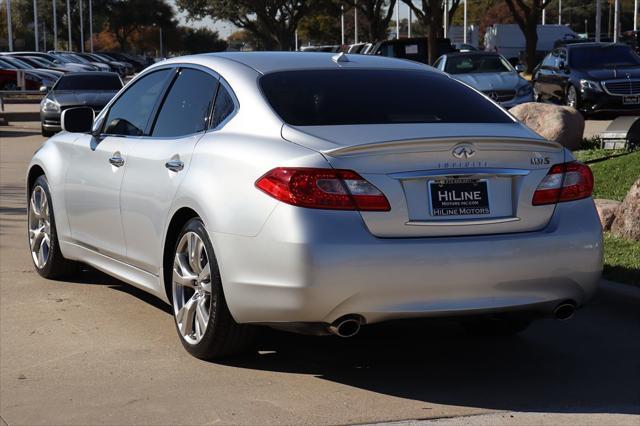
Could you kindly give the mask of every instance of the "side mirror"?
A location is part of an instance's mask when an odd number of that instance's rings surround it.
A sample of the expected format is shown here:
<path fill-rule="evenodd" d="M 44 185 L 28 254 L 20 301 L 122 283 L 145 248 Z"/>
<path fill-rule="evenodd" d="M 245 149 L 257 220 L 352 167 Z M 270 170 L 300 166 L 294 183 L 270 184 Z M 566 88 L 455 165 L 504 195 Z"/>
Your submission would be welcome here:
<path fill-rule="evenodd" d="M 75 108 L 70 108 L 63 111 L 61 117 L 61 126 L 64 131 L 75 133 L 87 133 L 91 132 L 94 119 L 94 112 L 92 108 L 88 107 L 77 107 Z"/>
<path fill-rule="evenodd" d="M 42 85 L 41 87 L 40 85 L 39 91 L 40 93 L 45 94 L 49 91 L 50 88 L 44 85 Z"/>
<path fill-rule="evenodd" d="M 524 73 L 526 70 L 525 66 L 521 64 L 517 64 L 515 67 L 515 70 L 519 73 Z"/>

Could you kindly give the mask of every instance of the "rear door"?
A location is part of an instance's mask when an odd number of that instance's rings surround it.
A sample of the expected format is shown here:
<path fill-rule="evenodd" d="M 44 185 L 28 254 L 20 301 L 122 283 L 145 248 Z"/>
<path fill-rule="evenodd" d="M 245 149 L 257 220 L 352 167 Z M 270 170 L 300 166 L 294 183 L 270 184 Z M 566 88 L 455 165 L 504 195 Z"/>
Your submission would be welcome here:
<path fill-rule="evenodd" d="M 190 166 L 192 152 L 196 144 L 210 126 L 211 115 L 219 84 L 217 75 L 206 68 L 181 67 L 164 98 L 154 121 L 150 126 L 149 136 L 139 139 L 129 147 L 126 172 L 121 193 L 122 224 L 126 238 L 126 253 L 128 262 L 148 272 L 157 274 L 161 267 L 163 243 L 163 232 L 174 197 Z"/>

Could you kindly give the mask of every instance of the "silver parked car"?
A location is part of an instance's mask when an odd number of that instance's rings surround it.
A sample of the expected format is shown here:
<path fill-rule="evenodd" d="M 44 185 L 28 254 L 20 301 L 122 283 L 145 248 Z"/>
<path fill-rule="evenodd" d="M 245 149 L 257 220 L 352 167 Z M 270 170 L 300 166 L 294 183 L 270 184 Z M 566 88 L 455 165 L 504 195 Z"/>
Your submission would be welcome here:
<path fill-rule="evenodd" d="M 71 108 L 62 113 L 63 132 L 46 141 L 28 166 L 28 219 L 30 252 L 37 271 L 48 279 L 73 272 L 77 262 L 83 262 L 138 287 L 171 304 L 181 342 L 195 356 L 208 359 L 231 355 L 249 347 L 258 324 L 301 332 L 352 336 L 364 325 L 395 319 L 437 316 L 469 318 L 466 324 L 481 331 L 511 333 L 522 330 L 536 317 L 568 318 L 594 294 L 602 266 L 601 228 L 591 196 L 593 181 L 589 168 L 575 161 L 570 151 L 533 133 L 483 96 L 445 74 L 418 63 L 375 56 L 264 52 L 208 54 L 170 59 L 146 69 L 116 95 L 94 120 L 91 108 Z"/>
<path fill-rule="evenodd" d="M 509 108 L 522 103 L 534 101 L 532 85 L 526 80 L 520 76 L 518 71 L 503 57 L 497 53 L 480 51 L 467 51 L 455 53 L 444 54 L 433 65 L 442 71 L 480 91 L 505 108 Z"/>

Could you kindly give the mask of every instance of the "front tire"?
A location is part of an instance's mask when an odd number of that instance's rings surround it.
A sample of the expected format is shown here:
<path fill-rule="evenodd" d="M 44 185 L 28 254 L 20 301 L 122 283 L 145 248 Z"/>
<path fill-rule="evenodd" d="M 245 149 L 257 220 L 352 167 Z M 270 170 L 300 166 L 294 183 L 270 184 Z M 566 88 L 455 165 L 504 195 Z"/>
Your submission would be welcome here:
<path fill-rule="evenodd" d="M 252 345 L 255 335 L 254 327 L 236 323 L 230 313 L 224 295 L 219 271 L 211 242 L 201 219 L 193 217 L 183 228 L 178 236 L 173 253 L 172 290 L 172 303 L 177 332 L 184 347 L 192 355 L 201 359 L 210 360 L 233 356 L 248 350 Z"/>
<path fill-rule="evenodd" d="M 41 175 L 35 181 L 31 188 L 28 205 L 28 240 L 31 257 L 37 272 L 44 278 L 53 279 L 72 274 L 77 271 L 77 264 L 64 258 L 60 250 L 56 227 L 54 212 L 48 182 L 45 176 Z"/>
<path fill-rule="evenodd" d="M 567 106 L 571 107 L 577 110 L 579 110 L 580 106 L 580 100 L 579 95 L 576 89 L 573 85 L 570 85 L 567 89 L 565 99 L 566 106 Z"/>

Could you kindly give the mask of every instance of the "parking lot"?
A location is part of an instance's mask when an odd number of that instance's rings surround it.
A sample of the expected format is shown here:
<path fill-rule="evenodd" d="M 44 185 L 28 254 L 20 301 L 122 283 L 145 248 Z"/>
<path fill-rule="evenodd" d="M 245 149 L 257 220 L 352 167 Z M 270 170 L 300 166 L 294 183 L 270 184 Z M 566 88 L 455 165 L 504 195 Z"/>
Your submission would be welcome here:
<path fill-rule="evenodd" d="M 505 421 L 541 424 L 572 423 L 637 425 L 640 412 L 640 300 L 610 290 L 600 291 L 595 300 L 569 321 L 543 320 L 515 339 L 479 338 L 464 333 L 457 325 L 442 320 L 371 326 L 354 339 L 317 338 L 265 331 L 257 354 L 225 363 L 207 363 L 189 356 L 179 343 L 168 307 L 142 292 L 95 271 L 84 271 L 71 281 L 45 281 L 34 272 L 26 247 L 24 178 L 27 161 L 44 140 L 39 133 L 39 123 L 24 123 L 10 127 L 0 127 L 0 415 L 5 424 L 214 424 L 344 424 L 416 419 L 454 418 L 446 423 L 495 424 Z"/>

